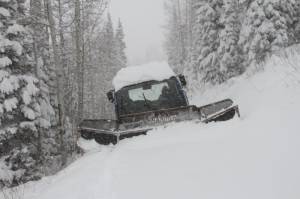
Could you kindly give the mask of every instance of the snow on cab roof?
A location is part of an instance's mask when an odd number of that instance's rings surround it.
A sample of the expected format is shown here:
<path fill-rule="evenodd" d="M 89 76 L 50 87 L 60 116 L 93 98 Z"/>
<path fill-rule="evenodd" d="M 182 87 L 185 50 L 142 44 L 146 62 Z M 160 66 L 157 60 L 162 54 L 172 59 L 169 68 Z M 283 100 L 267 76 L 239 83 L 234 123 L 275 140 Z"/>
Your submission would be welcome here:
<path fill-rule="evenodd" d="M 115 90 L 117 91 L 126 86 L 127 86 L 147 81 L 154 80 L 161 81 L 165 79 L 169 79 L 170 77 L 175 76 L 174 72 L 167 63 L 168 62 L 154 62 L 150 63 L 138 66 L 131 66 L 124 68 L 123 68 L 119 71 L 117 73 L 113 80 L 113 85 Z"/>

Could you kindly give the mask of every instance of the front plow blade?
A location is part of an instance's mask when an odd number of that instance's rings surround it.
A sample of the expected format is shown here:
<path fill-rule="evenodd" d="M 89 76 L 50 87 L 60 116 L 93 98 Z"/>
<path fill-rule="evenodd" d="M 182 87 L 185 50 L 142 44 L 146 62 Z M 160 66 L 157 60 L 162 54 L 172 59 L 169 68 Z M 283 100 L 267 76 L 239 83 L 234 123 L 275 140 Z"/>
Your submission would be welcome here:
<path fill-rule="evenodd" d="M 85 120 L 81 122 L 78 128 L 79 131 L 81 135 L 81 137 L 87 140 L 95 139 L 99 144 L 102 144 L 107 145 L 111 143 L 116 143 L 117 141 L 116 135 L 114 135 L 115 130 L 116 132 L 117 126 L 117 121 L 113 120 L 105 119 L 100 119 L 98 120 Z"/>
<path fill-rule="evenodd" d="M 99 144 L 104 145 L 108 145 L 113 144 L 113 145 L 117 144 L 119 140 L 118 135 L 114 134 L 105 133 L 101 132 L 103 133 L 96 133 L 94 136 L 95 141 Z"/>
<path fill-rule="evenodd" d="M 81 132 L 81 136 L 86 139 L 92 139 L 94 138 L 96 142 L 103 145 L 116 144 L 121 140 L 141 135 L 145 135 L 148 131 L 154 128 L 159 126 L 163 126 L 168 123 L 175 122 L 189 121 L 193 120 L 200 121 L 205 123 L 222 121 L 226 121 L 231 119 L 237 115 L 240 117 L 239 109 L 238 106 L 234 105 L 233 100 L 228 99 L 217 102 L 209 104 L 201 107 L 191 106 L 168 109 L 142 113 L 124 116 L 122 118 L 122 124 L 114 120 L 86 120 L 81 123 L 79 127 L 79 131 Z"/>
<path fill-rule="evenodd" d="M 209 104 L 205 106 L 199 108 L 199 110 L 201 117 L 201 121 L 205 123 L 208 123 L 213 121 L 215 122 L 222 121 L 226 121 L 232 119 L 237 114 L 239 118 L 240 116 L 240 114 L 239 109 L 237 105 L 234 105 L 233 101 L 231 99 L 228 99 Z"/>

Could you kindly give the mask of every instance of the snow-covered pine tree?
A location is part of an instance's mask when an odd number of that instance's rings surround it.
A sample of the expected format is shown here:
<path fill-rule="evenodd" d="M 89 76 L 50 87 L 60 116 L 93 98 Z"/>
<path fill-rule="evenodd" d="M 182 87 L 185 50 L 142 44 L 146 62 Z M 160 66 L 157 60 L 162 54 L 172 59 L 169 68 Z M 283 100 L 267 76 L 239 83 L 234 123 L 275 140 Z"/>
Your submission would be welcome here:
<path fill-rule="evenodd" d="M 119 18 L 118 25 L 118 26 L 116 30 L 115 36 L 115 40 L 116 56 L 117 61 L 118 65 L 117 67 L 120 68 L 126 67 L 127 65 L 127 58 L 125 53 L 126 45 L 124 39 L 125 35 L 124 34 L 123 26 Z"/>
<path fill-rule="evenodd" d="M 214 83 L 220 83 L 224 81 L 224 77 L 220 70 L 220 62 L 218 52 L 218 48 L 220 44 L 220 40 L 219 36 L 222 26 L 220 23 L 220 17 L 222 5 L 223 4 L 222 0 L 200 0 L 194 5 L 197 9 L 196 12 L 196 16 L 195 23 L 193 27 L 193 38 L 192 55 L 191 55 L 193 71 L 197 76 L 198 81 Z"/>
<path fill-rule="evenodd" d="M 300 1 L 294 1 L 288 0 L 290 1 L 285 1 L 277 2 L 277 5 L 274 6 L 278 7 L 276 8 L 281 7 L 280 9 L 282 12 L 282 14 L 286 19 L 288 25 L 288 29 L 289 45 L 292 45 L 300 42 Z"/>
<path fill-rule="evenodd" d="M 30 27 L 33 40 L 33 50 L 35 74 L 39 80 L 40 95 L 39 102 L 41 106 L 41 116 L 39 119 L 40 126 L 38 134 L 38 155 L 42 165 L 42 171 L 44 175 L 52 174 L 58 171 L 66 160 L 61 160 L 67 156 L 65 155 L 62 159 L 62 153 L 68 153 L 70 157 L 73 154 L 69 151 L 66 151 L 68 144 L 73 141 L 70 138 L 66 139 L 62 142 L 60 140 L 60 132 L 57 126 L 58 116 L 54 109 L 55 105 L 57 109 L 56 96 L 56 89 L 54 65 L 51 62 L 49 38 L 47 25 L 45 23 L 47 20 L 45 13 L 43 2 L 42 0 L 30 0 Z M 63 151 L 61 146 L 63 143 L 64 147 Z M 63 43 L 62 39 L 60 43 Z"/>
<path fill-rule="evenodd" d="M 296 11 L 294 19 L 295 20 L 294 24 L 295 22 L 294 28 L 295 26 L 294 30 L 295 30 L 296 39 L 295 39 L 297 43 L 300 43 L 300 1 L 296 1 L 295 5 L 296 7 Z"/>
<path fill-rule="evenodd" d="M 48 35 L 47 28 L 44 24 L 46 20 L 43 10 L 42 0 L 31 0 L 30 13 L 32 19 L 30 23 L 31 25 L 31 29 L 33 41 L 33 51 L 34 61 L 35 75 L 39 80 L 40 96 L 39 103 L 41 104 L 41 108 L 40 127 L 47 129 L 52 126 L 56 125 L 55 111 L 51 104 L 50 99 L 51 99 L 50 94 L 50 90 L 54 83 L 51 79 L 54 72 L 53 66 L 51 65 L 50 60 L 49 43 L 49 39 Z"/>
<path fill-rule="evenodd" d="M 249 1 L 249 7 L 246 12 L 245 21 L 244 19 L 239 43 L 243 48 L 243 52 L 246 56 L 246 60 L 245 65 L 247 66 L 251 64 L 251 63 L 264 61 L 265 57 L 272 52 L 288 46 L 294 33 L 288 31 L 292 21 L 286 12 L 290 12 L 286 9 L 291 7 L 292 1 L 272 0 L 255 0 L 253 1 Z"/>
<path fill-rule="evenodd" d="M 296 43 L 300 43 L 300 1 L 287 0 L 202 0 L 169 0 L 166 5 L 168 18 L 167 28 L 166 51 L 170 65 L 174 67 L 177 73 L 183 71 L 188 76 L 190 87 L 196 87 L 206 82 L 215 83 L 220 83 L 231 77 L 241 74 L 251 63 L 263 61 L 268 54 Z M 182 63 L 183 52 L 181 46 L 182 42 L 181 38 L 191 40 L 190 45 L 185 46 L 186 57 Z M 178 5 L 185 5 L 185 10 L 189 12 L 189 16 L 182 9 L 178 13 Z M 192 33 L 189 31 L 180 32 L 182 25 L 186 30 L 192 26 Z M 180 17 L 179 13 L 186 17 Z"/>
<path fill-rule="evenodd" d="M 39 103 L 40 96 L 40 92 L 38 87 L 39 81 L 34 75 L 34 71 L 31 45 L 32 41 L 25 26 L 23 26 L 20 22 L 24 21 L 25 15 L 25 9 L 23 0 L 0 1 L 0 19 L 1 17 L 0 39 L 0 128 L 0 160 L 4 160 L 7 168 L 11 170 L 10 182 L 4 182 L 1 178 L 2 183 L 7 183 L 15 185 L 19 183 L 38 178 L 40 173 L 36 171 L 39 163 L 38 155 L 38 132 L 41 122 L 41 107 Z"/>
<path fill-rule="evenodd" d="M 295 0 L 294 5 L 296 12 L 294 13 L 293 22 L 293 27 L 295 38 L 295 43 L 300 43 L 300 1 L 296 1 Z"/>
<path fill-rule="evenodd" d="M 220 58 L 220 70 L 224 75 L 225 78 L 228 79 L 234 76 L 240 75 L 243 71 L 242 62 L 242 54 L 240 48 L 238 44 L 241 26 L 240 9 L 239 4 L 237 0 L 224 0 L 224 11 L 221 18 L 221 24 L 224 24 L 224 29 L 221 30 L 219 38 L 220 38 L 220 45 L 218 51 Z"/>

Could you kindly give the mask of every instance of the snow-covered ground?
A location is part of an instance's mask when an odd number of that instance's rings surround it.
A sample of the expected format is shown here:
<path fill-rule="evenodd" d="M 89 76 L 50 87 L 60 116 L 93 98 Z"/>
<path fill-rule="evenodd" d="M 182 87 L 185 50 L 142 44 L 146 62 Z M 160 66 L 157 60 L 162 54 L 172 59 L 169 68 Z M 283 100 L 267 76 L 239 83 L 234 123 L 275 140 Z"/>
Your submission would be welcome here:
<path fill-rule="evenodd" d="M 300 59 L 300 53 L 290 50 L 286 52 L 289 58 L 274 56 L 266 63 L 265 69 L 254 74 L 249 70 L 246 74 L 221 86 L 201 91 L 191 102 L 200 105 L 228 97 L 233 99 L 239 104 L 242 117 L 225 122 L 205 124 L 196 124 L 191 122 L 175 124 L 152 131 L 148 135 L 122 141 L 119 145 L 106 147 L 100 146 L 93 142 L 79 141 L 87 153 L 70 166 L 55 176 L 45 178 L 38 182 L 33 182 L 18 188 L 19 195 L 27 199 L 52 199 L 56 198 L 71 199 L 195 199 L 300 199 Z"/>

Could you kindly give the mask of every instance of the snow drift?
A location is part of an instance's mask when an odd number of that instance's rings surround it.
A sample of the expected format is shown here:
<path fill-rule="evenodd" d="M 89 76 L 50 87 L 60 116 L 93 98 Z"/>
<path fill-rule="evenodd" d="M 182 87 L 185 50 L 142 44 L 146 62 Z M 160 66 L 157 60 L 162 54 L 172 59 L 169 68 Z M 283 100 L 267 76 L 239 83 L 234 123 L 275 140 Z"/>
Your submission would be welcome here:
<path fill-rule="evenodd" d="M 75 199 L 97 199 L 102 198 L 127 199 L 178 199 L 186 198 L 193 199 L 242 199 L 283 199 L 300 199 L 300 162 L 299 153 L 300 127 L 299 123 L 300 103 L 300 53 L 295 49 L 290 49 L 281 54 L 272 56 L 262 71 L 256 72 L 257 68 L 253 68 L 241 77 L 234 79 L 223 85 L 204 90 L 194 97 L 193 102 L 200 105 L 227 97 L 233 98 L 240 106 L 242 118 L 220 123 L 198 124 L 191 122 L 175 124 L 151 131 L 148 135 L 122 141 L 116 148 L 99 146 L 84 141 L 83 147 L 87 150 L 87 154 L 69 167 L 55 176 L 46 178 L 36 183 L 28 183 L 22 188 L 25 198 L 32 199 L 50 199 L 54 198 Z"/>
<path fill-rule="evenodd" d="M 167 62 L 153 62 L 151 63 L 150 63 L 138 66 L 134 66 L 123 68 L 117 73 L 113 80 L 113 85 L 116 91 L 117 91 L 123 87 L 139 83 L 146 81 L 154 80 L 161 81 L 169 78 L 173 76 L 175 76 L 175 74 L 168 64 Z"/>

